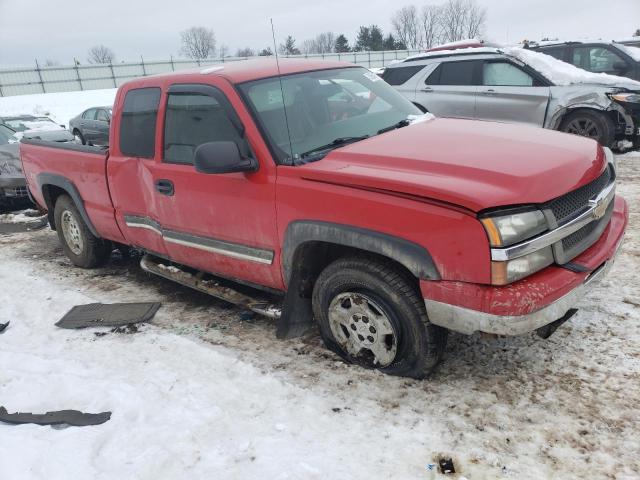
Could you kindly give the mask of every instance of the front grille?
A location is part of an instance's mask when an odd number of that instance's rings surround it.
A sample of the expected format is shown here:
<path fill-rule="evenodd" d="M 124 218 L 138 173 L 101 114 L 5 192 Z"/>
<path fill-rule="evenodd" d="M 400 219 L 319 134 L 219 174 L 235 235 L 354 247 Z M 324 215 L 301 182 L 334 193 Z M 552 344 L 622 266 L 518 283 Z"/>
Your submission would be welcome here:
<path fill-rule="evenodd" d="M 612 171 L 609 165 L 602 174 L 598 178 L 587 184 L 567 194 L 557 198 L 547 203 L 543 208 L 548 209 L 552 212 L 558 225 L 559 226 L 578 216 L 588 208 L 588 201 L 602 191 L 612 180 Z"/>
<path fill-rule="evenodd" d="M 24 185 L 19 187 L 7 188 L 4 189 L 5 195 L 7 197 L 13 197 L 17 198 L 26 197 L 28 196 L 27 189 Z"/>
<path fill-rule="evenodd" d="M 595 230 L 599 223 L 598 221 L 593 221 L 562 240 L 562 246 L 565 251 L 569 250 L 584 240 Z"/>

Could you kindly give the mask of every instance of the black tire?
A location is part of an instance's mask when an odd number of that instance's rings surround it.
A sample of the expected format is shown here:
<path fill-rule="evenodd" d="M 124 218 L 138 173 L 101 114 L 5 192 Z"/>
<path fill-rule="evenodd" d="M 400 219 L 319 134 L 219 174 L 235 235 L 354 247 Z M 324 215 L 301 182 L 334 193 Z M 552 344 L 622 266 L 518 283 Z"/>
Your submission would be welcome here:
<path fill-rule="evenodd" d="M 366 368 L 375 368 L 387 374 L 417 378 L 423 378 L 431 373 L 441 359 L 447 339 L 447 330 L 432 324 L 428 321 L 425 305 L 419 290 L 408 274 L 376 258 L 364 257 L 347 257 L 336 260 L 324 269 L 314 285 L 312 300 L 314 315 L 318 322 L 321 335 L 327 347 L 348 362 L 358 364 Z M 332 302 L 336 301 L 334 308 L 345 308 L 340 304 L 341 298 L 352 296 L 356 299 L 365 298 L 366 307 L 382 314 L 392 326 L 395 338 L 395 354 L 392 361 L 386 365 L 377 364 L 373 350 L 368 352 L 364 347 L 356 357 L 348 352 L 343 336 L 343 342 L 334 335 L 329 318 Z M 342 325 L 343 334 L 349 337 L 349 332 L 364 340 L 358 331 L 351 331 L 364 326 L 361 322 L 356 328 L 358 314 L 353 316 L 354 320 L 349 329 Z M 388 347 L 394 342 L 388 340 L 389 335 L 385 335 L 385 342 Z M 366 322 L 366 317 L 361 316 L 359 321 Z M 345 300 L 350 303 L 351 298 Z"/>
<path fill-rule="evenodd" d="M 87 226 L 72 199 L 66 195 L 62 195 L 57 198 L 54 210 L 54 220 L 59 239 L 65 254 L 71 261 L 75 265 L 82 268 L 93 268 L 102 264 L 110 257 L 111 249 L 110 242 L 94 236 Z M 69 225 L 68 229 L 65 224 Z"/>
<path fill-rule="evenodd" d="M 560 130 L 567 133 L 575 134 L 592 138 L 602 145 L 608 147 L 613 147 L 615 139 L 615 126 L 612 120 L 608 115 L 594 111 L 584 110 L 579 110 L 566 116 L 561 123 Z"/>
<path fill-rule="evenodd" d="M 74 129 L 72 133 L 74 137 L 77 137 L 80 141 L 82 145 L 86 145 L 86 141 L 84 137 L 81 132 L 77 129 Z"/>

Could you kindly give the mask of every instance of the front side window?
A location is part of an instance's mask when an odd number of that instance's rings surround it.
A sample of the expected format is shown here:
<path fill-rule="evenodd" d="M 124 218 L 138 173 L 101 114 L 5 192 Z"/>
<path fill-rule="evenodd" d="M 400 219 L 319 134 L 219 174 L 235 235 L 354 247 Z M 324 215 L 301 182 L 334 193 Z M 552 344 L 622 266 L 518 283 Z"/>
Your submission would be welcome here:
<path fill-rule="evenodd" d="M 357 139 L 361 137 L 376 135 L 378 131 L 406 119 L 411 114 L 420 115 L 421 111 L 375 74 L 363 68 L 342 68 L 307 72 L 248 82 L 240 85 L 243 98 L 253 112 L 266 137 L 277 162 L 281 163 L 291 159 L 303 159 L 310 153 L 339 139 Z"/>
<path fill-rule="evenodd" d="M 208 95 L 193 93 L 175 93 L 168 96 L 167 107 L 165 117 L 164 144 L 163 162 L 193 165 L 195 151 L 198 146 L 204 143 L 219 141 L 233 141 L 239 145 L 240 151 L 246 153 L 247 146 L 224 109 L 216 99 Z"/>
<path fill-rule="evenodd" d="M 601 47 L 574 47 L 573 54 L 573 59 L 572 63 L 580 68 L 597 73 L 613 73 L 620 69 L 617 66 L 626 64 L 624 59 L 607 48 Z"/>
<path fill-rule="evenodd" d="M 82 118 L 89 120 L 91 120 L 95 119 L 95 115 L 96 111 L 95 109 L 89 109 L 83 113 Z"/>
<path fill-rule="evenodd" d="M 507 62 L 491 62 L 483 64 L 483 85 L 488 86 L 533 86 L 534 82 L 533 78 L 528 74 L 519 68 L 512 64 Z"/>
<path fill-rule="evenodd" d="M 158 108 L 160 97 L 160 87 L 134 89 L 128 91 L 125 97 L 120 124 L 120 149 L 122 154 L 126 156 L 146 158 L 153 158 L 155 154 L 155 134 Z"/>

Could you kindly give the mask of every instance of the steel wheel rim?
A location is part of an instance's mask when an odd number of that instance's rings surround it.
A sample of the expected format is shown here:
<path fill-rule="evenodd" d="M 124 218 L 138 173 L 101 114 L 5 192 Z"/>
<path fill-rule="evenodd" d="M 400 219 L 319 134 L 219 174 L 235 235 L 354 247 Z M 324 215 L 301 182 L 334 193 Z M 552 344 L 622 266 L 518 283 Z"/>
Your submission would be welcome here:
<path fill-rule="evenodd" d="M 594 139 L 599 139 L 599 132 L 596 123 L 591 120 L 586 118 L 582 119 L 577 118 L 571 121 L 568 125 L 566 131 L 568 133 L 574 134 Z"/>
<path fill-rule="evenodd" d="M 61 226 L 63 235 L 66 243 L 69 248 L 75 255 L 79 255 L 82 253 L 84 245 L 79 225 L 72 212 L 65 210 L 61 216 Z"/>
<path fill-rule="evenodd" d="M 334 337 L 340 346 L 351 356 L 377 367 L 385 367 L 391 364 L 396 357 L 398 342 L 398 336 L 388 316 L 382 307 L 367 295 L 353 292 L 343 292 L 335 297 L 330 304 L 328 314 L 329 326 Z"/>

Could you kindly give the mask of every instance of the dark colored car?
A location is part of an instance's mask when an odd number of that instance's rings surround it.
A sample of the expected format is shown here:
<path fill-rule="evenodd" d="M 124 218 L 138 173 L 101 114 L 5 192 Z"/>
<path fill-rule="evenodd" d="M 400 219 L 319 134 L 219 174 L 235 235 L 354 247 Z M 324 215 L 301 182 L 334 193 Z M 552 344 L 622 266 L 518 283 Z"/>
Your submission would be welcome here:
<path fill-rule="evenodd" d="M 68 142 L 73 140 L 73 136 L 67 131 L 65 125 L 60 125 L 50 118 L 46 116 L 22 115 L 8 116 L 0 117 L 0 124 L 3 124 L 15 131 L 18 140 L 23 138 L 59 142 Z"/>
<path fill-rule="evenodd" d="M 5 125 L 0 124 L 0 208 L 26 203 L 28 196 L 25 178 L 23 174 L 19 153 L 19 145 L 17 137 L 15 135 L 15 131 Z"/>
<path fill-rule="evenodd" d="M 588 71 L 626 77 L 640 81 L 640 48 L 615 42 L 573 42 L 551 43 L 546 42 L 542 44 L 530 44 L 530 49 L 544 53 Z"/>
<path fill-rule="evenodd" d="M 79 115 L 70 120 L 70 130 L 78 143 L 93 145 L 109 145 L 109 132 L 112 110 L 112 106 L 104 106 L 102 107 L 93 107 L 86 110 Z"/>

